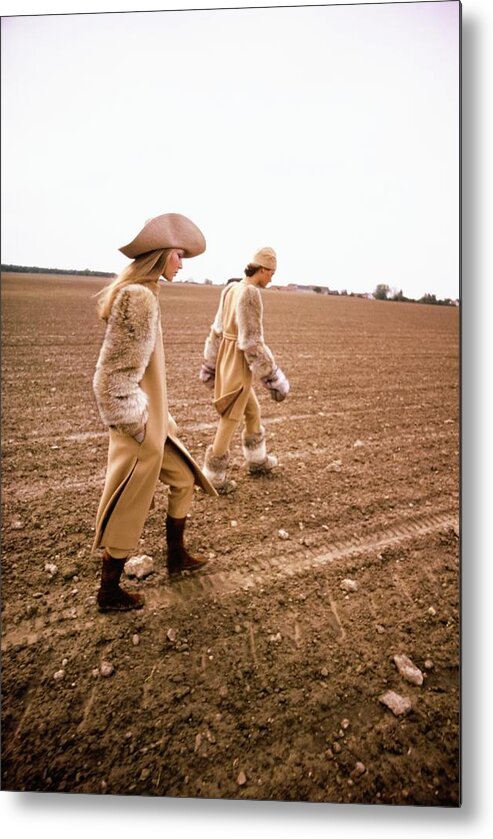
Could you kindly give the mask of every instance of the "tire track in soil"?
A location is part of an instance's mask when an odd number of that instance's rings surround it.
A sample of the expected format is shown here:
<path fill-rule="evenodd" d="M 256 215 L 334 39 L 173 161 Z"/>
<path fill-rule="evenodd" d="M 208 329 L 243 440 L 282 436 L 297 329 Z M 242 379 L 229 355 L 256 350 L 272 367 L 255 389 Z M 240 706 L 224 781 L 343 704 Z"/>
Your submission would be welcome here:
<path fill-rule="evenodd" d="M 175 605 L 183 605 L 200 595 L 205 597 L 224 598 L 238 593 L 264 587 L 290 577 L 300 576 L 306 572 L 324 565 L 353 558 L 362 554 L 379 552 L 386 548 L 400 546 L 417 538 L 448 529 L 458 530 L 458 516 L 451 512 L 443 512 L 393 526 L 373 534 L 371 538 L 334 543 L 320 552 L 311 551 L 309 547 L 283 558 L 274 557 L 270 560 L 255 561 L 248 572 L 231 570 L 219 572 L 210 571 L 194 577 L 187 577 L 146 593 L 147 611 L 163 611 Z M 62 637 L 92 630 L 96 622 L 103 623 L 108 617 L 95 612 L 92 618 L 87 615 L 82 619 L 77 618 L 77 608 L 71 608 L 52 612 L 49 616 L 22 621 L 10 630 L 4 630 L 1 645 L 2 654 L 14 648 L 31 646 L 46 638 Z"/>

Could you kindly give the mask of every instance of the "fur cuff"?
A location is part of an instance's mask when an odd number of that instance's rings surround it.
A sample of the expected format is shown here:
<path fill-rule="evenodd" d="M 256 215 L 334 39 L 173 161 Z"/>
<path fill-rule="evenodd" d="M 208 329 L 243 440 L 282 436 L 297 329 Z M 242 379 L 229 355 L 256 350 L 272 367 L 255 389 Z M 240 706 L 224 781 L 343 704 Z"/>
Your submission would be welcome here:
<path fill-rule="evenodd" d="M 248 464 L 260 464 L 265 462 L 267 456 L 266 452 L 265 433 L 265 428 L 261 427 L 260 431 L 252 435 L 247 435 L 245 429 L 242 433 L 242 447 L 244 457 Z"/>
<path fill-rule="evenodd" d="M 93 387 L 101 418 L 105 424 L 119 426 L 144 425 L 147 419 L 148 398 L 140 385 L 156 343 L 159 317 L 159 309 L 156 297 L 149 289 L 140 284 L 129 284 L 116 295 L 108 321 L 93 380 Z"/>
<path fill-rule="evenodd" d="M 215 367 L 216 360 L 221 341 L 221 337 L 222 333 L 217 333 L 212 326 L 205 343 L 204 350 L 204 361 L 214 367 Z"/>
<path fill-rule="evenodd" d="M 215 486 L 223 484 L 226 477 L 226 471 L 230 458 L 230 453 L 228 450 L 224 455 L 216 456 L 213 453 L 213 449 L 212 445 L 209 445 L 206 451 L 204 465 L 202 471 L 210 482 Z"/>

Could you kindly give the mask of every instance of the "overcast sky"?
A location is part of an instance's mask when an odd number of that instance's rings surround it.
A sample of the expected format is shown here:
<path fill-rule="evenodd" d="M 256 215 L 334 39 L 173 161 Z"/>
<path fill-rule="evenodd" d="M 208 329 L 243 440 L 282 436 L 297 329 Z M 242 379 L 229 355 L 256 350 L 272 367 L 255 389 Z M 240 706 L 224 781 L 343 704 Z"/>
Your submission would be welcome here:
<path fill-rule="evenodd" d="M 269 244 L 279 253 L 275 283 L 323 284 L 338 290 L 371 291 L 381 282 L 416 298 L 427 292 L 454 299 L 459 293 L 459 2 L 435 2 L 30 16 L 2 18 L 2 262 L 33 266 L 118 271 L 128 262 L 117 249 L 131 240 L 148 217 L 173 210 L 189 216 L 201 227 L 207 240 L 207 253 L 186 263 L 180 278 L 220 282 L 239 275 L 256 249 Z"/>

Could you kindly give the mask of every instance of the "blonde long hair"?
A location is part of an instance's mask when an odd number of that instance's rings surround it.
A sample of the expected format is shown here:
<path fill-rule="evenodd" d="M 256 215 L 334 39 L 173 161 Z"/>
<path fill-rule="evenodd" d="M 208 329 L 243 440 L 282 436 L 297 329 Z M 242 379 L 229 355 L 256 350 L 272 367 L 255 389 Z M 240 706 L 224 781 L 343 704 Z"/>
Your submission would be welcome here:
<path fill-rule="evenodd" d="M 98 315 L 102 320 L 107 321 L 110 315 L 112 306 L 116 295 L 120 289 L 132 283 L 143 283 L 158 280 L 163 274 L 172 249 L 160 249 L 138 256 L 107 286 L 95 295 L 100 298 L 98 302 Z"/>

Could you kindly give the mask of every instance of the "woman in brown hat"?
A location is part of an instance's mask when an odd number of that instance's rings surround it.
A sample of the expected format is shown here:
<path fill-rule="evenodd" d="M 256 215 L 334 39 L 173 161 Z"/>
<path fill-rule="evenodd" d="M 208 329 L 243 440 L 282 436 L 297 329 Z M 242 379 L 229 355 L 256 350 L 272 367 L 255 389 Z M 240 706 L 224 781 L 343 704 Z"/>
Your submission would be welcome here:
<path fill-rule="evenodd" d="M 166 522 L 167 566 L 170 575 L 201 569 L 207 560 L 192 557 L 185 548 L 183 538 L 186 517 L 192 501 L 194 483 L 215 496 L 215 490 L 176 435 L 177 426 L 168 411 L 165 366 L 159 303 L 159 281 L 161 277 L 171 282 L 182 265 L 182 259 L 198 255 L 205 250 L 205 240 L 200 230 L 186 217 L 174 213 L 161 215 L 148 221 L 133 241 L 119 250 L 133 260 L 112 283 L 101 292 L 99 315 L 106 323 L 106 330 L 93 381 L 94 392 L 102 420 L 109 429 L 109 450 L 105 484 L 96 519 L 96 532 L 93 549 L 104 548 L 101 579 L 97 600 L 101 611 L 123 611 L 143 607 L 143 597 L 121 589 L 119 582 L 126 559 L 137 546 L 159 480 L 169 485 L 168 506 Z"/>
<path fill-rule="evenodd" d="M 277 466 L 277 458 L 266 453 L 265 430 L 261 423 L 260 407 L 253 388 L 253 377 L 257 376 L 276 402 L 284 400 L 289 391 L 289 382 L 277 364 L 271 351 L 263 339 L 263 307 L 260 290 L 267 287 L 276 269 L 276 254 L 272 248 L 264 247 L 257 252 L 245 269 L 245 275 L 240 282 L 228 284 L 222 292 L 218 309 L 205 344 L 204 360 L 199 377 L 209 387 L 214 389 L 214 405 L 220 416 L 214 443 L 207 448 L 203 472 L 219 493 L 224 494 L 236 490 L 236 483 L 225 476 L 230 458 L 230 443 L 240 421 L 244 420 L 245 426 L 242 431 L 242 449 L 250 474 L 265 474 Z"/>

